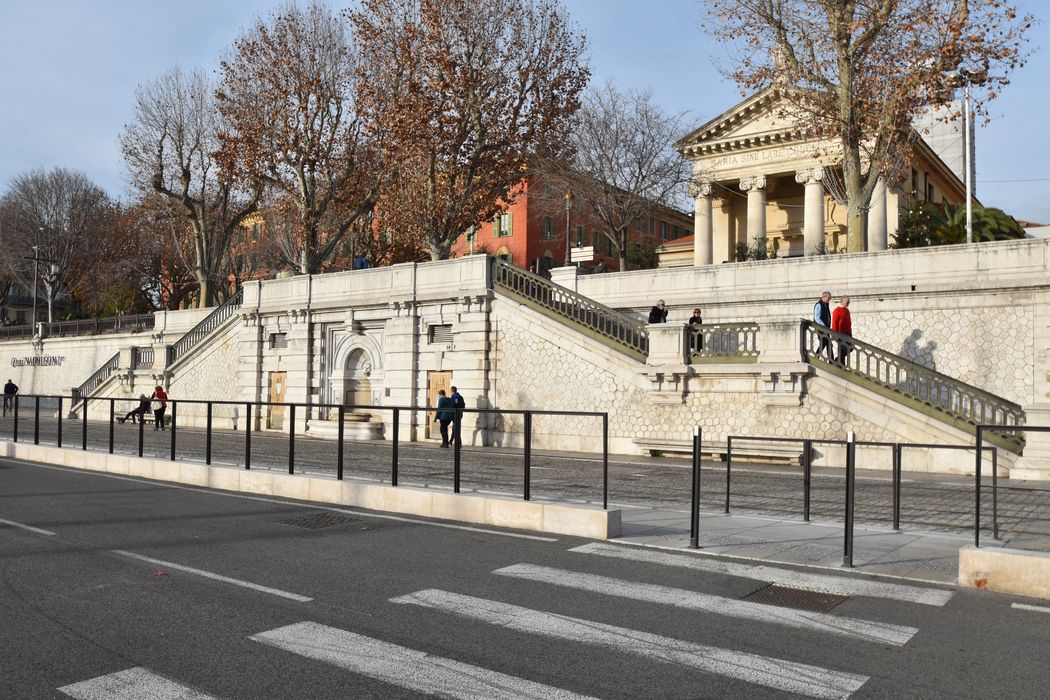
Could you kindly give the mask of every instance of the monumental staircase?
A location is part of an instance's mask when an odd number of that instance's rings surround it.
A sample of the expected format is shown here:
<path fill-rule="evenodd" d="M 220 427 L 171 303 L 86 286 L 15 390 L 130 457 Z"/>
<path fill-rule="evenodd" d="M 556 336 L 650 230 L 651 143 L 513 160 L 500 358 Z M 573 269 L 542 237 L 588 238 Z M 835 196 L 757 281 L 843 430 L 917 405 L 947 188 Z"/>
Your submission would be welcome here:
<path fill-rule="evenodd" d="M 847 337 L 805 320 L 764 324 L 755 322 L 706 324 L 681 330 L 671 355 L 690 368 L 667 366 L 666 372 L 704 374 L 704 365 L 739 365 L 792 362 L 804 367 L 810 396 L 840 406 L 845 411 L 859 406 L 894 414 L 886 422 L 909 417 L 914 424 L 925 423 L 928 427 L 924 434 L 946 444 L 971 444 L 977 425 L 1025 425 L 1025 415 L 1021 405 L 921 365 L 899 355 L 856 338 Z M 651 347 L 651 332 L 673 332 L 672 328 L 655 328 L 625 313 L 606 306 L 533 273 L 494 258 L 491 279 L 495 291 L 550 319 L 616 351 L 624 360 L 637 364 L 640 374 L 659 375 L 665 359 L 653 359 L 659 351 Z M 1019 455 L 1025 441 L 1021 433 L 985 433 L 988 441 Z M 664 440 L 658 445 L 636 440 L 636 444 L 658 453 L 690 450 L 690 440 Z M 763 338 L 775 325 L 780 347 L 774 358 Z M 824 339 L 835 349 L 835 362 L 816 352 Z M 837 356 L 840 342 L 851 349 L 842 362 Z M 784 351 L 785 325 L 795 346 Z M 786 396 L 787 400 L 799 405 L 798 397 Z M 785 374 L 780 367 L 774 374 Z"/>
<path fill-rule="evenodd" d="M 113 395 L 120 376 L 126 373 L 139 373 L 154 376 L 171 375 L 224 330 L 231 325 L 243 301 L 243 291 L 241 290 L 213 310 L 191 329 L 170 345 L 134 346 L 116 354 L 108 360 L 75 390 L 77 397 L 89 399 Z M 78 413 L 85 404 L 81 402 L 74 402 L 73 412 Z"/>

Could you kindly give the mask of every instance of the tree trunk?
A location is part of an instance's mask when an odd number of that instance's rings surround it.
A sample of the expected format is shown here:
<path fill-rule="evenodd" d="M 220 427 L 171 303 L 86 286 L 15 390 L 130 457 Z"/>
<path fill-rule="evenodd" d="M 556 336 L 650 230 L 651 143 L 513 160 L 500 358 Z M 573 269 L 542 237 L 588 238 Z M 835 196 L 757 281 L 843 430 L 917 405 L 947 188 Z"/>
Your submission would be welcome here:
<path fill-rule="evenodd" d="M 211 305 L 214 298 L 214 290 L 208 277 L 198 272 L 197 275 L 199 286 L 199 291 L 198 308 L 206 308 Z"/>
<path fill-rule="evenodd" d="M 432 261 L 436 261 L 448 259 L 450 257 L 451 247 L 451 243 L 431 237 L 429 243 L 431 258 Z"/>

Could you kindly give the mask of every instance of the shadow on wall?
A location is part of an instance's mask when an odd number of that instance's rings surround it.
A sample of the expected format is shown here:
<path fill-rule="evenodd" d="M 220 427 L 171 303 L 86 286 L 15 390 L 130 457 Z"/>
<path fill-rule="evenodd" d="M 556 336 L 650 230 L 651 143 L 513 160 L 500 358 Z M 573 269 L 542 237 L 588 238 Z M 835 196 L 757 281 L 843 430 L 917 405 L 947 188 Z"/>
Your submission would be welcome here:
<path fill-rule="evenodd" d="M 934 340 L 921 345 L 921 340 L 924 334 L 921 329 L 914 329 L 908 337 L 903 343 L 899 352 L 902 357 L 922 366 L 932 370 L 936 370 L 936 363 L 934 357 L 935 352 L 938 346 Z"/>
<path fill-rule="evenodd" d="M 503 420 L 502 413 L 478 413 L 471 439 L 471 446 L 500 447 L 504 441 L 503 430 Z M 486 397 L 480 396 L 475 399 L 475 408 L 485 410 L 494 408 L 491 403 Z"/>

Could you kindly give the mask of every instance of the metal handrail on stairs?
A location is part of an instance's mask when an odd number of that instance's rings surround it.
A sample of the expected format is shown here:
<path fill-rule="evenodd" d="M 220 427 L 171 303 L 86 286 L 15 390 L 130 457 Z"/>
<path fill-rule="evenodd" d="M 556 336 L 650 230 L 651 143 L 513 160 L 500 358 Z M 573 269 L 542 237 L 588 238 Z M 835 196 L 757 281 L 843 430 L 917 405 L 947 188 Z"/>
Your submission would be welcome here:
<path fill-rule="evenodd" d="M 976 425 L 993 423 L 1021 427 L 1025 422 L 1025 413 L 1020 405 L 855 338 L 836 332 L 807 320 L 802 320 L 801 351 L 803 361 L 831 368 L 851 379 L 859 378 L 877 387 L 886 395 L 926 409 L 930 414 L 974 433 Z M 818 352 L 823 341 L 833 349 L 833 361 Z M 1020 435 L 1012 435 L 1010 440 L 1019 446 L 1024 444 Z M 840 356 L 842 346 L 849 349 L 844 361 Z"/>
<path fill-rule="evenodd" d="M 81 397 L 87 397 L 105 381 L 119 368 L 120 353 L 118 352 L 108 360 L 85 381 L 77 390 L 77 395 Z"/>
<path fill-rule="evenodd" d="M 207 316 L 177 341 L 167 348 L 167 363 L 169 367 L 228 320 L 241 305 L 243 301 L 243 288 L 233 296 L 217 307 Z"/>
<path fill-rule="evenodd" d="M 515 297 L 527 305 L 562 322 L 576 327 L 588 333 L 600 341 L 639 360 L 644 360 L 648 354 L 648 334 L 644 323 L 530 272 L 494 257 L 492 263 L 492 281 L 494 287 Z"/>

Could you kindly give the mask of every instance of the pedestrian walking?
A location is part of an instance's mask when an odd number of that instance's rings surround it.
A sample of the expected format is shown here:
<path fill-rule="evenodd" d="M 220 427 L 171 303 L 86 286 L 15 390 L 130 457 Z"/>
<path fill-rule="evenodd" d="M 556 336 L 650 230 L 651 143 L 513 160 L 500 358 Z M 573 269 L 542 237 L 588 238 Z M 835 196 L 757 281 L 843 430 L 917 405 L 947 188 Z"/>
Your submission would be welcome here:
<path fill-rule="evenodd" d="M 650 311 L 648 321 L 650 324 L 661 323 L 666 323 L 668 314 L 668 311 L 665 307 L 665 302 L 661 299 L 657 303 Z"/>
<path fill-rule="evenodd" d="M 13 409 L 15 398 L 19 390 L 18 386 L 9 378 L 3 388 L 3 415 L 6 416 L 9 409 Z"/>
<path fill-rule="evenodd" d="M 465 401 L 455 385 L 450 388 L 452 392 L 450 398 L 453 410 L 452 436 L 450 442 L 454 442 L 462 447 L 461 429 L 462 419 L 462 411 L 465 407 Z"/>
<path fill-rule="evenodd" d="M 848 308 L 850 303 L 850 298 L 847 296 L 843 296 L 838 307 L 835 308 L 832 314 L 831 326 L 832 330 L 837 332 L 846 337 L 852 337 L 852 333 L 851 316 Z M 851 343 L 845 338 L 838 339 L 838 361 L 840 365 L 846 366 L 847 356 L 851 350 Z"/>
<path fill-rule="evenodd" d="M 437 404 L 438 411 L 436 412 L 435 419 L 439 424 L 440 433 L 442 438 L 441 448 L 447 448 L 450 446 L 449 433 L 449 424 L 453 421 L 454 413 L 451 409 L 454 405 L 453 401 L 442 388 L 438 393 Z"/>
<path fill-rule="evenodd" d="M 136 415 L 140 421 L 144 423 L 145 416 L 151 409 L 151 399 L 144 394 L 140 394 L 138 405 L 122 417 L 118 419 L 118 422 L 123 423 L 130 419 L 133 424 L 136 423 Z"/>
<path fill-rule="evenodd" d="M 823 291 L 813 309 L 813 320 L 815 324 L 825 329 L 830 329 L 832 321 L 832 313 L 830 307 L 830 303 L 831 295 L 830 291 Z M 830 338 L 827 334 L 819 333 L 820 342 L 816 354 L 818 356 L 825 350 L 829 362 L 834 362 L 835 359 Z"/>
<path fill-rule="evenodd" d="M 161 386 L 156 386 L 151 398 L 155 403 L 154 411 L 155 423 L 155 430 L 165 430 L 164 422 L 164 418 L 167 406 L 167 400 L 168 396 Z"/>

